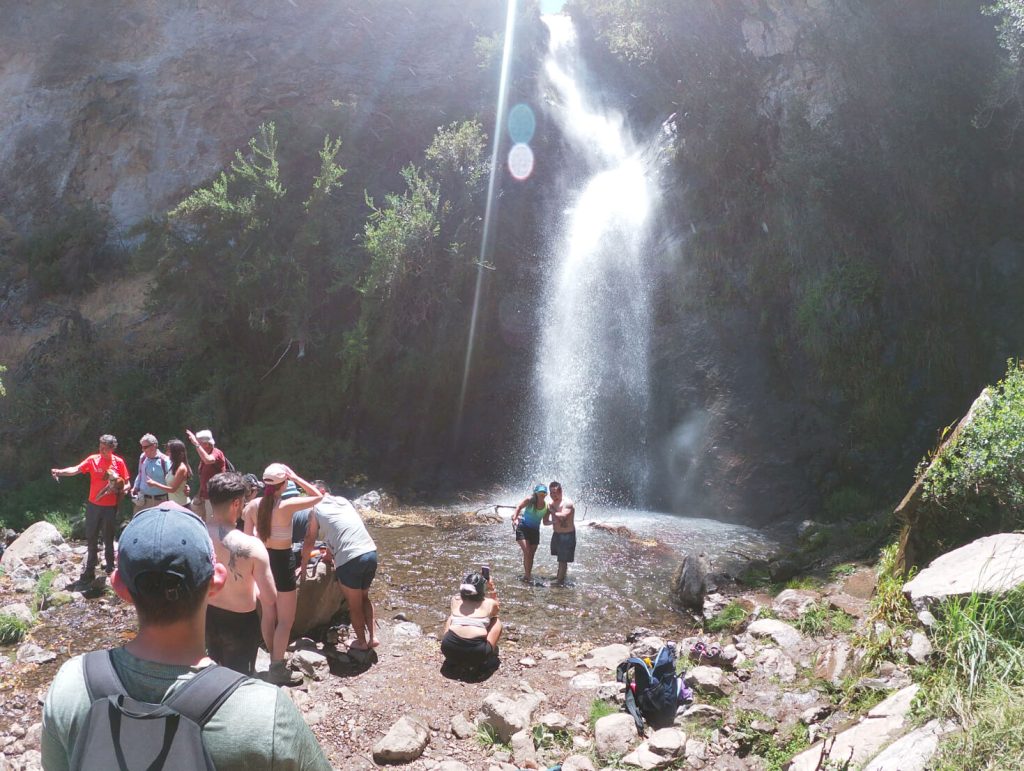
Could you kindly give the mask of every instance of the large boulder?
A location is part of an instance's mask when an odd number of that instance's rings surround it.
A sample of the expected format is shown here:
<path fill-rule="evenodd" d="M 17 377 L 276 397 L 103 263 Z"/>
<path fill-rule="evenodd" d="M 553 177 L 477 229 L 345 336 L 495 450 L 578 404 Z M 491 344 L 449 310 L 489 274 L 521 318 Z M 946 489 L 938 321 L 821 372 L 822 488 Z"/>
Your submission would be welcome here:
<path fill-rule="evenodd" d="M 1024 584 L 1024 534 L 1006 533 L 981 538 L 937 558 L 925 569 L 902 587 L 915 607 L 921 608 L 950 597 L 966 596 L 974 593 L 997 594 L 1006 592 Z"/>
<path fill-rule="evenodd" d="M 393 725 L 385 736 L 380 739 L 373 747 L 373 758 L 375 762 L 380 764 L 393 763 L 407 763 L 419 757 L 430 741 L 430 730 L 426 722 L 416 716 L 404 716 Z"/>
<path fill-rule="evenodd" d="M 686 555 L 673 576 L 670 594 L 674 603 L 681 607 L 697 612 L 701 612 L 708 589 L 708 574 L 710 570 L 710 563 L 706 554 L 702 553 L 691 553 Z"/>
<path fill-rule="evenodd" d="M 56 547 L 64 543 L 64 539 L 53 525 L 48 522 L 42 521 L 35 523 L 25 530 L 14 542 L 10 544 L 0 557 L 0 567 L 6 572 L 11 572 L 23 563 L 31 564 L 40 561 Z"/>
<path fill-rule="evenodd" d="M 631 655 L 629 647 L 623 644 L 612 644 L 592 649 L 579 664 L 589 669 L 615 670 L 620 663 Z"/>
<path fill-rule="evenodd" d="M 497 692 L 491 692 L 484 700 L 482 707 L 483 718 L 481 722 L 491 726 L 501 742 L 508 743 L 513 735 L 524 729 L 532 728 L 534 714 L 545 698 L 542 694 L 528 693 L 514 699 Z"/>
<path fill-rule="evenodd" d="M 347 605 L 339 583 L 334 578 L 333 573 L 323 561 L 317 565 L 316 575 L 312 578 L 308 578 L 300 584 L 297 595 L 297 603 L 295 620 L 292 626 L 292 638 L 300 637 L 332 623 L 341 612 L 346 609 Z"/>
<path fill-rule="evenodd" d="M 594 735 L 597 754 L 603 759 L 613 756 L 622 756 L 629 752 L 638 737 L 636 723 L 631 715 L 624 713 L 617 713 L 599 718 L 595 724 Z"/>

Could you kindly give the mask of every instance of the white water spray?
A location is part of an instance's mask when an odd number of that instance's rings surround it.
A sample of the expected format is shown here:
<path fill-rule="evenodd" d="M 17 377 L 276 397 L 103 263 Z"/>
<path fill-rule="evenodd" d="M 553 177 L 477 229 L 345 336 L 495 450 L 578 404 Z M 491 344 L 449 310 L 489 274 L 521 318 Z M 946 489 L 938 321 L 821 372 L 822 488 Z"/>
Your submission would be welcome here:
<path fill-rule="evenodd" d="M 541 329 L 535 369 L 532 418 L 524 428 L 527 435 L 538 437 L 532 447 L 529 476 L 546 473 L 564 482 L 569 490 L 599 498 L 604 493 L 642 505 L 648 482 L 646 442 L 649 401 L 650 276 L 647 244 L 654 198 L 643 157 L 618 112 L 606 109 L 583 89 L 584 71 L 572 22 L 567 16 L 544 16 L 551 36 L 545 66 L 550 112 L 585 169 L 578 187 L 574 204 L 566 211 L 553 244 L 543 304 L 536 307 Z"/>

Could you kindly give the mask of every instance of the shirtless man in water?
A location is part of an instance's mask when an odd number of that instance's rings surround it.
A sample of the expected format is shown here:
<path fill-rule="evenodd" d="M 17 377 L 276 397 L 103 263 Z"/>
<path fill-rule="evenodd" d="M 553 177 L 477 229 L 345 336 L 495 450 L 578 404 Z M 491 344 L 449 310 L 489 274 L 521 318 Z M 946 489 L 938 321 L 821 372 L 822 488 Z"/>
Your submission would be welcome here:
<path fill-rule="evenodd" d="M 574 525 L 575 506 L 572 500 L 563 496 L 561 484 L 554 480 L 549 486 L 549 500 L 548 511 L 544 519 L 544 525 L 553 525 L 553 532 L 550 546 L 552 555 L 557 557 L 558 567 L 555 583 L 565 586 L 568 563 L 573 562 L 576 543 L 576 533 Z"/>
<path fill-rule="evenodd" d="M 221 472 L 208 481 L 208 498 L 212 511 L 207 527 L 218 561 L 226 566 L 228 574 L 223 589 L 209 600 L 206 619 L 206 642 L 209 656 L 218 663 L 247 675 L 253 675 L 261 630 L 265 644 L 271 649 L 276 621 L 276 605 L 277 593 L 271 571 L 267 549 L 259 539 L 236 529 L 236 521 L 241 515 L 246 487 L 241 475 L 234 472 Z M 257 597 L 262 607 L 262 623 L 256 611 Z"/>

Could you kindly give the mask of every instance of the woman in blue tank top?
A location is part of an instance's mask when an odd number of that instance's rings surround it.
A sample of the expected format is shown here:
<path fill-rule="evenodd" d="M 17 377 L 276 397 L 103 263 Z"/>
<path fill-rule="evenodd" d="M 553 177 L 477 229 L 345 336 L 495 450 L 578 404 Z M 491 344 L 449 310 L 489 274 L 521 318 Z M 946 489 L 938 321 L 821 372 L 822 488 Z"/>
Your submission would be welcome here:
<path fill-rule="evenodd" d="M 517 507 L 512 519 L 516 540 L 522 550 L 524 571 L 523 580 L 528 582 L 532 580 L 532 570 L 535 553 L 538 547 L 540 539 L 539 533 L 541 524 L 547 512 L 546 496 L 548 491 L 546 485 L 538 484 L 534 489 L 533 495 L 523 500 Z"/>

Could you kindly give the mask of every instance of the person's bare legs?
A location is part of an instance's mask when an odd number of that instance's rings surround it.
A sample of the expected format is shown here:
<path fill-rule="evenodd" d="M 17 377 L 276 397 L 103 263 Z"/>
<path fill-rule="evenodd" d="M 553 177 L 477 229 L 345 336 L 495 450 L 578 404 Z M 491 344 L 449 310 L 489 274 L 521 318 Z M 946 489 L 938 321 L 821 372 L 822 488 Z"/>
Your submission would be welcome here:
<path fill-rule="evenodd" d="M 532 577 L 532 570 L 535 554 L 537 549 L 537 545 L 531 544 L 524 539 L 517 541 L 523 553 L 524 581 L 530 581 Z"/>
<path fill-rule="evenodd" d="M 367 621 L 366 608 L 364 602 L 365 594 L 364 590 L 351 588 L 339 582 L 348 607 L 353 631 L 356 637 L 355 641 L 350 647 L 357 650 L 367 650 L 370 646 L 366 636 Z M 372 618 L 372 605 L 370 613 Z"/>
<path fill-rule="evenodd" d="M 273 656 L 274 637 L 277 619 L 277 610 L 276 605 L 268 607 L 262 607 L 261 620 L 261 633 L 268 652 Z"/>
<path fill-rule="evenodd" d="M 558 569 L 556 577 L 555 582 L 560 585 L 565 585 L 568 564 L 567 562 L 559 561 L 558 564 Z"/>
<path fill-rule="evenodd" d="M 297 598 L 297 590 L 283 592 L 279 591 L 276 605 L 277 613 L 276 623 L 273 634 L 273 649 L 271 653 L 272 662 L 283 661 L 288 644 L 292 626 L 296 614 Z"/>
<path fill-rule="evenodd" d="M 378 647 L 380 642 L 375 633 L 375 622 L 374 609 L 371 601 L 369 597 L 369 590 L 362 590 L 362 598 L 364 621 L 366 629 L 366 639 L 369 647 L 374 648 Z"/>

